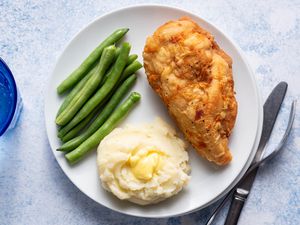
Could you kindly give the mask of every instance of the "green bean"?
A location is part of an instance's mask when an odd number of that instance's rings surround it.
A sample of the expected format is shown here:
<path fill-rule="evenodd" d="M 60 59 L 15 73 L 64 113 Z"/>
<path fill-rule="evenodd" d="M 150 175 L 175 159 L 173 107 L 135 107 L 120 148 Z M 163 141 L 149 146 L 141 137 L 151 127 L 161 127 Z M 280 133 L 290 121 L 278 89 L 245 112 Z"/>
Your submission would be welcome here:
<path fill-rule="evenodd" d="M 57 113 L 56 117 L 65 109 L 74 97 L 81 89 L 87 81 L 92 75 L 95 71 L 96 70 L 96 66 L 94 67 L 93 67 L 83 79 L 79 81 L 76 85 L 70 92 L 66 97 L 62 104 L 61 105 Z"/>
<path fill-rule="evenodd" d="M 137 71 L 141 68 L 142 68 L 142 64 L 139 61 L 135 60 L 135 61 L 131 63 L 131 64 L 126 67 L 121 76 L 119 81 L 120 83 L 127 79 L 128 77 Z"/>
<path fill-rule="evenodd" d="M 130 29 L 126 28 L 122 28 L 115 31 L 109 36 L 95 49 L 90 54 L 75 71 L 74 71 L 58 86 L 57 90 L 58 94 L 61 94 L 75 85 L 78 81 L 82 79 L 83 77 L 94 63 L 99 59 L 105 47 L 109 46 L 115 43 L 121 39 L 128 31 Z"/>
<path fill-rule="evenodd" d="M 105 74 L 103 79 L 102 80 L 100 86 L 99 84 L 100 88 L 104 82 L 104 80 L 105 82 L 109 74 L 111 74 L 113 68 L 115 64 L 116 59 L 117 59 L 120 54 L 120 49 L 121 48 L 117 47 L 116 54 L 114 59 L 114 63 L 113 63 Z"/>
<path fill-rule="evenodd" d="M 100 110 L 101 110 L 102 106 L 98 106 L 83 120 L 78 124 L 71 130 L 65 135 L 60 139 L 64 142 L 66 142 L 76 137 L 76 136 L 83 128 L 87 127 L 87 126 L 92 120 Z"/>
<path fill-rule="evenodd" d="M 135 54 L 131 54 L 133 55 L 128 56 L 127 64 L 126 65 L 127 67 L 125 69 L 139 57 Z M 103 79 L 100 84 L 100 87 L 104 84 L 107 79 L 111 74 L 112 72 L 113 66 L 111 66 L 107 73 L 105 75 Z M 134 73 L 134 72 L 130 74 L 130 75 Z M 124 78 L 123 81 L 125 80 Z"/>
<path fill-rule="evenodd" d="M 110 92 L 118 81 L 126 64 L 128 57 L 129 52 L 131 47 L 129 43 L 123 43 L 122 45 L 120 54 L 116 62 L 111 74 L 103 85 L 86 103 L 75 116 L 69 123 L 67 126 L 68 126 L 69 130 L 71 129 L 87 116 L 90 112 L 108 96 Z"/>
<path fill-rule="evenodd" d="M 113 93 L 117 90 L 120 84 L 124 82 L 128 77 L 132 75 L 142 67 L 142 64 L 140 62 L 136 61 L 133 62 L 126 67 L 122 73 L 122 74 L 116 85 L 114 87 L 110 93 L 107 97 L 110 98 Z"/>
<path fill-rule="evenodd" d="M 103 124 L 122 99 L 130 89 L 136 81 L 137 77 L 136 75 L 132 75 L 121 85 L 111 98 L 107 104 L 101 112 L 89 127 L 82 133 L 80 135 L 65 143 L 58 149 L 56 150 L 61 151 L 69 151 L 74 149 L 79 146 L 79 145 L 93 134 Z M 73 128 L 69 133 L 72 132 Z M 82 120 L 83 121 L 86 119 Z M 79 123 L 80 124 L 83 122 Z"/>
<path fill-rule="evenodd" d="M 65 155 L 66 158 L 70 164 L 74 164 L 81 160 L 87 153 L 93 149 L 102 141 L 104 137 L 110 133 L 117 125 L 122 119 L 124 119 L 129 112 L 133 107 L 140 99 L 140 97 L 141 97 L 139 93 L 133 92 L 112 114 L 104 124 L 91 136 L 75 149 Z"/>
<path fill-rule="evenodd" d="M 97 88 L 110 64 L 111 64 L 115 54 L 116 48 L 115 46 L 110 46 L 105 48 L 101 57 L 99 64 L 98 64 L 95 72 L 89 79 L 82 88 L 75 96 L 71 101 L 69 104 L 61 113 L 56 119 L 56 123 L 59 125 L 64 125 L 68 123 L 80 109 L 94 92 Z M 89 113 L 92 111 L 91 109 Z"/>
<path fill-rule="evenodd" d="M 125 82 L 123 81 L 125 80 L 131 75 L 132 75 L 142 67 L 142 64 L 140 62 L 136 61 L 133 62 L 125 68 L 120 78 L 117 83 L 112 90 L 108 96 L 107 96 L 108 98 L 114 93 L 121 83 Z"/>
<path fill-rule="evenodd" d="M 115 56 L 113 61 L 115 61 L 118 57 L 120 53 L 120 47 L 116 47 L 116 51 Z"/>
<path fill-rule="evenodd" d="M 134 62 L 138 57 L 138 55 L 136 54 L 131 54 L 133 55 L 129 55 L 126 66 L 127 66 Z"/>

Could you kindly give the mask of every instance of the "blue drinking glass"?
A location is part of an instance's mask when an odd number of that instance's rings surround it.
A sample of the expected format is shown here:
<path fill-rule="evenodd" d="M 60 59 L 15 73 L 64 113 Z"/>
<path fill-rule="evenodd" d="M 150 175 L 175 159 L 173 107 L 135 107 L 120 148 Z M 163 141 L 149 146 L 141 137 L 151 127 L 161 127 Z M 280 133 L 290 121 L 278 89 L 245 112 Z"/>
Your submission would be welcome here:
<path fill-rule="evenodd" d="M 7 131 L 15 127 L 18 118 L 21 111 L 22 105 L 22 100 L 18 90 L 13 76 L 9 68 L 2 58 L 0 58 L 0 136 L 1 136 Z"/>

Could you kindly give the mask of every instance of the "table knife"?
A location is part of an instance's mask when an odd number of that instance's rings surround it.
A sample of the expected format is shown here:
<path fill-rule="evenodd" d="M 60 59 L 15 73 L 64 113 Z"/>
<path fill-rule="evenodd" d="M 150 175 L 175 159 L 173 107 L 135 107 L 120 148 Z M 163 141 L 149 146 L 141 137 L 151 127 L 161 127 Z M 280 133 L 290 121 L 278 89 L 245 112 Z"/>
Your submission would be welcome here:
<path fill-rule="evenodd" d="M 286 82 L 280 82 L 273 90 L 267 99 L 263 107 L 263 126 L 261 138 L 259 143 L 258 148 L 253 161 L 252 164 L 258 162 L 261 158 L 264 148 L 269 139 L 282 103 L 284 99 L 287 90 L 287 86 L 288 86 Z M 251 188 L 256 176 L 258 168 L 250 173 L 242 182 L 242 183 L 237 186 L 235 191 L 232 197 L 233 198 L 231 203 L 227 217 L 224 225 L 236 225 L 237 223 L 245 202 L 250 192 Z"/>

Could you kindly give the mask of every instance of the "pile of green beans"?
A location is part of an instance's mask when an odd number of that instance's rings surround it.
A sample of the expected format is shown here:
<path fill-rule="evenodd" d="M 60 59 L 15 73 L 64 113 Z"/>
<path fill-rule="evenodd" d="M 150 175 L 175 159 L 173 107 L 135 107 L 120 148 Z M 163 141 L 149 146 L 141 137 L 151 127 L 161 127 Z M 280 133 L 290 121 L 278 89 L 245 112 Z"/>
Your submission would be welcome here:
<path fill-rule="evenodd" d="M 119 106 L 102 126 L 91 136 L 80 145 L 74 150 L 66 154 L 65 156 L 69 163 L 73 164 L 77 162 L 85 156 L 89 151 L 97 146 L 105 136 L 109 134 L 116 126 L 129 112 L 133 107 L 140 99 L 140 94 L 136 92 L 133 92 L 126 100 L 126 101 Z"/>
<path fill-rule="evenodd" d="M 116 50 L 115 46 L 110 46 L 106 48 L 105 48 L 100 60 L 100 61 L 95 70 L 95 71 L 87 81 L 81 89 L 74 97 L 71 101 L 66 107 L 58 116 L 56 119 L 56 123 L 59 125 L 64 125 L 68 123 L 80 109 L 94 92 L 97 88 L 101 81 L 106 71 L 109 67 L 114 57 Z"/>
<path fill-rule="evenodd" d="M 109 46 L 114 44 L 122 38 L 129 30 L 128 28 L 121 28 L 123 29 L 119 29 L 114 32 L 109 36 L 91 53 L 76 70 L 71 73 L 58 87 L 57 90 L 58 94 L 61 94 L 73 87 L 77 82 L 83 78 L 85 74 L 89 71 L 90 67 L 99 59 L 105 47 Z"/>
<path fill-rule="evenodd" d="M 57 89 L 58 94 L 69 92 L 58 110 L 55 121 L 58 126 L 58 136 L 63 143 L 57 150 L 66 153 L 65 157 L 70 164 L 78 163 L 85 155 L 96 147 L 106 135 L 108 135 L 129 112 L 136 104 L 140 99 L 140 94 L 136 92 L 132 92 L 128 98 L 122 103 L 121 102 L 128 93 L 136 81 L 137 77 L 136 73 L 143 65 L 137 60 L 138 56 L 135 54 L 129 55 L 131 47 L 130 43 L 125 42 L 116 47 L 115 45 L 128 31 L 127 27 L 115 31 L 108 37 L 85 59 L 83 63 L 60 84 Z"/>

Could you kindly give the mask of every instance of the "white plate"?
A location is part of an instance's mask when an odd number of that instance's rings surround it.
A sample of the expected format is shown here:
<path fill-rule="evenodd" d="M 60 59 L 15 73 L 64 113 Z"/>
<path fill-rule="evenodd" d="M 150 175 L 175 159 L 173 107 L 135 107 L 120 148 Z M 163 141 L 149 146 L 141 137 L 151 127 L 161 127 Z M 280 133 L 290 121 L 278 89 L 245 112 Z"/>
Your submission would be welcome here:
<path fill-rule="evenodd" d="M 126 8 L 112 12 L 96 19 L 77 34 L 63 52 L 58 61 L 49 82 L 45 97 L 45 116 L 48 138 L 54 154 L 59 164 L 69 179 L 85 194 L 102 205 L 119 212 L 140 217 L 165 217 L 179 215 L 203 208 L 222 197 L 237 181 L 243 175 L 254 155 L 260 137 L 262 125 L 262 107 L 254 77 L 239 48 L 234 45 L 225 34 L 208 22 L 193 14 L 180 9 L 155 5 L 143 5 Z M 132 53 L 137 53 L 142 62 L 142 52 L 146 37 L 152 34 L 156 28 L 169 20 L 177 19 L 183 16 L 189 16 L 204 28 L 211 32 L 215 36 L 217 43 L 233 58 L 233 71 L 238 109 L 238 114 L 234 131 L 230 139 L 230 148 L 234 158 L 228 167 L 219 168 L 199 158 L 193 149 L 189 153 L 192 169 L 192 178 L 188 186 L 176 196 L 168 200 L 152 206 L 143 207 L 124 201 L 120 201 L 101 187 L 96 168 L 96 152 L 92 153 L 79 164 L 72 167 L 68 165 L 63 155 L 55 150 L 61 144 L 56 135 L 57 129 L 54 121 L 56 113 L 62 100 L 56 93 L 56 88 L 60 82 L 82 62 L 85 58 L 100 42 L 117 28 L 126 27 L 130 28 L 125 40 L 132 43 Z M 133 90 L 140 92 L 142 96 L 141 102 L 130 114 L 123 123 L 137 123 L 151 121 L 158 115 L 175 126 L 169 117 L 163 104 L 149 86 L 143 70 L 140 71 L 138 81 Z"/>

